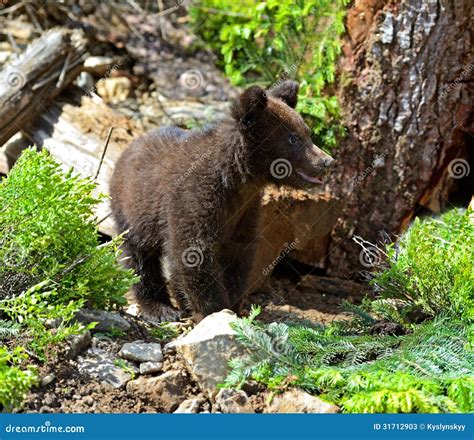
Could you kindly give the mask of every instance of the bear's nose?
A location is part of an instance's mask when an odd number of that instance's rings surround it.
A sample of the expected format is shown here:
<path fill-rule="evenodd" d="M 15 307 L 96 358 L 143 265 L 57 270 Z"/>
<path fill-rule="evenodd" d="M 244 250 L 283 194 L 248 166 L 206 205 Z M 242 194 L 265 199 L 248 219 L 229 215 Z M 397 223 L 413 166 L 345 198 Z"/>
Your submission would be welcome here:
<path fill-rule="evenodd" d="M 333 158 L 328 156 L 329 157 L 324 158 L 323 161 L 323 165 L 326 169 L 330 169 L 334 165 L 335 161 Z"/>

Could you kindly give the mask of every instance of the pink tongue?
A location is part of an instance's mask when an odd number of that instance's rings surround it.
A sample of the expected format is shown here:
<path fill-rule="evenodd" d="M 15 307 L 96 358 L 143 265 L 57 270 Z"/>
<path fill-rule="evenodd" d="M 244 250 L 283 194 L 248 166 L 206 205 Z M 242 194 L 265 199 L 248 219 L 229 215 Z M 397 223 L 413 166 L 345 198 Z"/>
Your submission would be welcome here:
<path fill-rule="evenodd" d="M 323 179 L 319 177 L 313 177 L 309 176 L 298 170 L 297 169 L 298 174 L 299 174 L 306 180 L 313 183 L 321 184 L 323 183 Z"/>

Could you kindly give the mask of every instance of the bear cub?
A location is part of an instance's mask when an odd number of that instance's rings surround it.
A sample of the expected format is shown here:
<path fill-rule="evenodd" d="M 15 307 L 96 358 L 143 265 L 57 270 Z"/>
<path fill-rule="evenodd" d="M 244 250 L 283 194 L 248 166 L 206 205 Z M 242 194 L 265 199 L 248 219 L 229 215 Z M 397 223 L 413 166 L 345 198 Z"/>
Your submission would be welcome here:
<path fill-rule="evenodd" d="M 117 162 L 110 186 L 113 215 L 119 232 L 127 231 L 123 248 L 129 264 L 141 278 L 133 290 L 144 314 L 159 320 L 176 320 L 184 311 L 192 313 L 195 320 L 225 308 L 232 309 L 238 312 L 245 295 L 256 243 L 262 189 L 269 183 L 303 189 L 320 183 L 334 160 L 312 143 L 309 129 L 296 111 L 298 84 L 293 81 L 285 81 L 270 91 L 254 86 L 247 89 L 232 103 L 230 113 L 224 121 L 205 129 L 186 131 L 176 127 L 168 127 L 152 131 L 134 141 Z"/>

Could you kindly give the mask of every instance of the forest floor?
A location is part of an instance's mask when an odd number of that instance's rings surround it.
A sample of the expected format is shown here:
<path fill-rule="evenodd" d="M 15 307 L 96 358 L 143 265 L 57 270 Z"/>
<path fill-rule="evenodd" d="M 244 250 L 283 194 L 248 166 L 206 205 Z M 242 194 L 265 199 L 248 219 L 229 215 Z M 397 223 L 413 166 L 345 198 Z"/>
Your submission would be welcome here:
<path fill-rule="evenodd" d="M 44 384 L 31 392 L 27 398 L 22 411 L 29 413 L 65 412 L 70 413 L 132 413 L 165 412 L 168 405 L 166 401 L 161 405 L 138 393 L 131 393 L 123 386 L 117 388 L 80 370 L 83 354 L 75 359 L 68 359 L 65 352 L 61 352 L 54 360 L 42 366 L 40 372 Z M 280 321 L 306 323 L 313 325 L 319 323 L 326 324 L 335 320 L 346 319 L 348 315 L 341 312 L 340 306 L 344 296 L 314 291 L 303 282 L 297 283 L 284 279 L 272 279 L 268 287 L 250 296 L 248 304 L 261 304 L 262 312 L 259 318 L 262 322 L 275 322 Z M 93 352 L 104 350 L 110 359 L 116 359 L 120 350 L 124 343 L 140 340 L 148 342 L 153 340 L 146 333 L 139 320 L 133 320 L 133 330 L 123 335 L 117 336 L 97 333 L 93 336 L 85 356 L 96 356 L 99 363 L 104 360 Z M 180 359 L 173 353 L 167 353 L 165 349 L 162 372 L 178 372 L 185 380 L 184 393 L 185 399 L 196 399 L 199 403 L 199 412 L 214 412 L 213 403 L 201 391 L 188 374 Z M 254 408 L 257 412 L 264 397 L 264 390 L 257 388 L 246 391 Z M 362 295 L 350 299 L 357 303 L 362 299 Z M 175 396 L 171 395 L 169 399 L 173 400 Z"/>

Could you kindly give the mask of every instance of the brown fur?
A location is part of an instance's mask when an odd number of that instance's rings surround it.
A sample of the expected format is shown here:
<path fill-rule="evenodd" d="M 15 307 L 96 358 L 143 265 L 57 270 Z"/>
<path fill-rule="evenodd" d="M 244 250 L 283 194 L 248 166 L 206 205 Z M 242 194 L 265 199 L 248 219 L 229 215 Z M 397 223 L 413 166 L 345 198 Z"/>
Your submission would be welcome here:
<path fill-rule="evenodd" d="M 238 310 L 246 289 L 247 278 L 253 259 L 262 187 L 271 182 L 301 188 L 313 185 L 298 174 L 297 169 L 308 176 L 317 176 L 324 173 L 333 160 L 311 143 L 309 130 L 298 113 L 286 103 L 295 106 L 298 87 L 293 81 L 286 81 L 269 94 L 258 87 L 248 88 L 232 106 L 231 115 L 223 122 L 209 129 L 186 131 L 173 127 L 152 131 L 136 140 L 117 162 L 111 183 L 112 209 L 119 232 L 128 230 L 124 247 L 132 266 L 141 277 L 141 281 L 135 288 L 135 293 L 142 308 L 159 318 L 167 320 L 177 318 L 178 312 L 171 304 L 168 289 L 178 301 L 180 308 L 187 308 L 198 318 L 225 308 Z M 284 159 L 290 162 L 293 172 L 284 179 L 277 179 L 271 174 L 272 161 Z M 168 262 L 171 276 L 167 290 L 162 268 L 163 258 Z"/>

